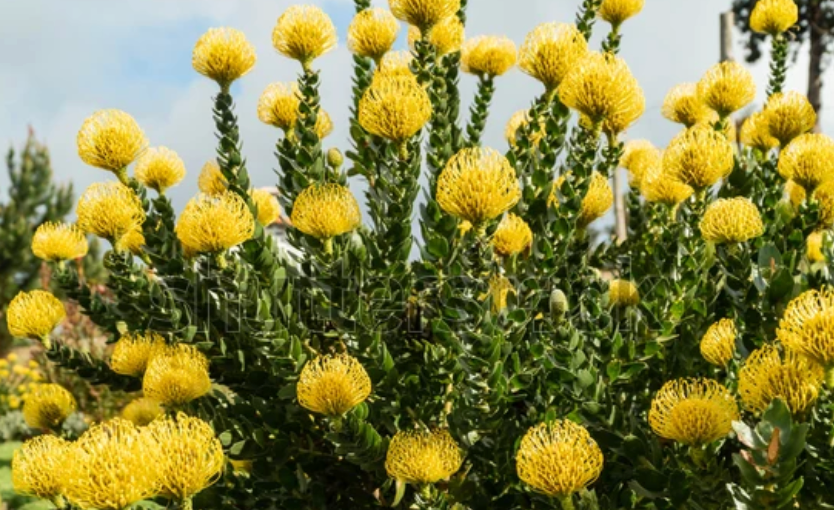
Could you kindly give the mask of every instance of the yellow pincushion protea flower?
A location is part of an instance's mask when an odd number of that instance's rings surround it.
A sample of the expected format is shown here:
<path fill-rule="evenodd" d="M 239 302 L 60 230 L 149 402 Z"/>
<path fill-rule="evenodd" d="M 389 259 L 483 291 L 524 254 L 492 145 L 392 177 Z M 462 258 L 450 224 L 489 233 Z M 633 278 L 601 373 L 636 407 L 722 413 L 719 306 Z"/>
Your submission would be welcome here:
<path fill-rule="evenodd" d="M 108 240 L 115 246 L 124 235 L 134 230 L 140 229 L 145 220 L 145 213 L 139 198 L 132 189 L 118 182 L 108 182 L 106 183 L 95 183 L 86 189 L 79 199 L 76 209 L 77 225 L 85 232 Z"/>
<path fill-rule="evenodd" d="M 164 349 L 166 345 L 164 338 L 155 332 L 147 332 L 143 334 L 137 333 L 124 333 L 115 344 L 111 356 L 110 369 L 119 374 L 138 377 L 143 375 L 151 358 L 157 353 Z"/>
<path fill-rule="evenodd" d="M 461 60 L 462 71 L 480 76 L 502 76 L 515 65 L 518 55 L 515 43 L 507 37 L 485 36 L 479 36 L 466 41 L 462 47 Z"/>
<path fill-rule="evenodd" d="M 83 162 L 89 165 L 114 172 L 122 172 L 129 165 L 144 151 L 148 144 L 147 138 L 133 117 L 125 112 L 113 109 L 97 111 L 85 120 L 77 136 L 77 143 L 78 153 Z"/>
<path fill-rule="evenodd" d="M 813 199 L 818 203 L 819 209 L 819 224 L 824 227 L 831 226 L 834 222 L 834 179 L 828 181 L 816 188 L 812 195 Z M 792 196 L 791 200 L 795 207 L 799 207 L 801 203 L 799 190 L 803 189 L 801 186 L 794 184 L 792 191 L 795 198 Z M 804 200 L 806 194 L 801 194 L 801 198 Z"/>
<path fill-rule="evenodd" d="M 665 204 L 671 206 L 676 206 L 693 195 L 695 191 L 692 187 L 679 181 L 676 176 L 670 174 L 664 171 L 662 164 L 658 164 L 649 167 L 640 184 L 640 191 L 648 202 Z"/>
<path fill-rule="evenodd" d="M 232 83 L 246 74 L 254 67 L 256 60 L 255 48 L 246 38 L 243 32 L 233 28 L 224 27 L 220 28 L 211 28 L 199 38 L 193 50 L 192 57 L 192 67 L 199 73 L 217 82 L 225 91 Z"/>
<path fill-rule="evenodd" d="M 131 422 L 138 426 L 146 426 L 165 414 L 165 410 L 158 401 L 143 397 L 132 401 L 126 406 L 122 410 L 120 414 L 121 418 Z"/>
<path fill-rule="evenodd" d="M 277 199 L 268 189 L 255 189 L 250 192 L 252 199 L 257 207 L 257 218 L 260 223 L 265 226 L 270 225 L 278 220 L 280 216 L 280 207 Z"/>
<path fill-rule="evenodd" d="M 779 141 L 770 134 L 769 123 L 767 116 L 764 112 L 758 112 L 753 114 L 745 120 L 741 128 L 740 137 L 741 143 L 747 146 L 758 150 L 764 153 L 768 152 L 772 149 L 779 146 Z"/>
<path fill-rule="evenodd" d="M 156 400 L 165 406 L 178 407 L 203 396 L 211 390 L 211 382 L 208 371 L 209 362 L 206 356 L 190 345 L 179 344 L 159 351 L 149 361 L 143 379 L 143 392 L 146 397 Z"/>
<path fill-rule="evenodd" d="M 401 431 L 397 432 L 390 442 L 386 456 L 385 467 L 389 477 L 404 483 L 419 484 L 435 483 L 448 478 L 459 470 L 464 458 L 460 449 L 448 430 L 442 429 L 437 429 L 432 431 L 417 430 Z"/>
<path fill-rule="evenodd" d="M 228 183 L 222 172 L 218 163 L 214 160 L 210 160 L 204 164 L 198 177 L 198 187 L 201 192 L 208 195 L 221 195 L 227 191 Z"/>
<path fill-rule="evenodd" d="M 153 436 L 125 420 L 116 418 L 91 426 L 70 448 L 68 454 L 73 460 L 65 465 L 64 479 L 73 481 L 64 485 L 64 495 L 72 504 L 81 508 L 94 508 L 102 510 L 122 510 L 140 501 L 156 495 L 163 473 L 160 467 L 164 463 L 166 452 L 161 449 Z"/>
<path fill-rule="evenodd" d="M 620 166 L 628 170 L 630 174 L 632 185 L 639 188 L 644 179 L 652 168 L 661 165 L 662 159 L 662 152 L 658 149 L 648 140 L 633 140 L 626 143 L 623 154 L 620 160 Z"/>
<path fill-rule="evenodd" d="M 22 411 L 26 423 L 30 428 L 57 431 L 63 423 L 76 409 L 77 405 L 74 397 L 69 391 L 57 384 L 37 384 L 29 393 L 24 403 Z"/>
<path fill-rule="evenodd" d="M 34 255 L 42 260 L 56 262 L 84 257 L 88 251 L 88 242 L 83 232 L 74 225 L 65 223 L 47 222 L 38 227 L 33 235 L 31 247 Z"/>
<path fill-rule="evenodd" d="M 574 66 L 588 54 L 588 45 L 586 39 L 574 24 L 565 24 L 552 22 L 539 25 L 527 36 L 519 52 L 519 67 L 524 72 L 542 83 L 548 91 L 555 90 Z"/>
<path fill-rule="evenodd" d="M 734 320 L 725 318 L 711 325 L 702 338 L 700 344 L 700 351 L 705 360 L 714 365 L 721 367 L 725 367 L 733 358 L 735 351 L 737 332 Z"/>
<path fill-rule="evenodd" d="M 145 244 L 145 238 L 141 229 L 135 229 L 125 234 L 114 247 L 118 251 L 126 251 L 138 256 L 142 253 L 142 249 Z"/>
<path fill-rule="evenodd" d="M 600 475 L 603 465 L 603 455 L 599 447 L 584 427 L 568 420 L 557 420 L 550 423 L 542 423 L 529 429 L 522 439 L 516 458 L 518 476 L 522 481 L 536 490 L 552 497 L 565 498 L 583 489 L 595 481 Z"/>
<path fill-rule="evenodd" d="M 64 468 L 69 461 L 68 456 L 70 443 L 55 435 L 48 434 L 35 437 L 25 442 L 19 449 L 14 452 L 12 462 L 12 484 L 15 492 L 55 502 L 61 502 L 64 478 Z"/>
<path fill-rule="evenodd" d="M 312 185 L 301 192 L 294 203 L 291 218 L 293 226 L 308 235 L 321 239 L 328 239 L 355 230 L 361 223 L 361 215 L 358 203 L 348 188 L 334 183 L 321 185 L 317 184 Z"/>
<path fill-rule="evenodd" d="M 371 134 L 402 144 L 419 132 L 431 117 L 432 111 L 431 102 L 427 93 L 412 77 L 386 76 L 375 80 L 361 98 L 358 109 L 358 120 L 361 126 Z"/>
<path fill-rule="evenodd" d="M 813 289 L 805 292 L 791 301 L 788 305 L 780 322 L 776 333 L 779 340 L 787 349 L 810 358 L 827 368 L 834 365 L 834 290 L 830 287 L 824 287 L 820 290 Z"/>
<path fill-rule="evenodd" d="M 462 220 L 468 221 L 477 227 L 503 214 L 518 203 L 521 197 L 521 192 L 515 170 L 507 159 L 496 150 L 489 148 L 466 148 L 459 152 L 449 160 L 439 177 L 437 183 L 437 202 L 444 211 Z"/>
<path fill-rule="evenodd" d="M 724 438 L 732 429 L 732 422 L 739 419 L 739 410 L 736 400 L 727 388 L 715 380 L 703 379 L 680 379 L 666 382 L 653 399 L 648 421 L 655 433 L 664 438 L 693 446 L 701 446 Z"/>
<path fill-rule="evenodd" d="M 181 243 L 199 253 L 219 253 L 250 239 L 254 232 L 254 218 L 245 201 L 235 193 L 228 191 L 220 195 L 214 196 L 202 194 L 190 200 L 182 212 L 175 228 L 177 236 Z"/>
<path fill-rule="evenodd" d="M 432 28 L 425 40 L 435 47 L 436 55 L 442 56 L 459 51 L 461 50 L 465 37 L 465 27 L 458 17 L 455 15 L 443 19 Z M 414 49 L 416 41 L 423 39 L 422 31 L 416 26 L 410 26 L 408 33 L 408 38 L 409 46 Z"/>
<path fill-rule="evenodd" d="M 622 279 L 615 279 L 609 282 L 609 303 L 614 306 L 626 307 L 633 306 L 637 306 L 640 302 L 640 296 L 639 291 L 635 283 L 631 281 Z"/>
<path fill-rule="evenodd" d="M 325 54 L 335 48 L 337 44 L 337 36 L 336 29 L 328 15 L 319 7 L 311 5 L 296 5 L 288 8 L 279 18 L 272 34 L 273 45 L 277 51 L 289 58 L 299 61 L 305 68 L 311 64 L 313 60 Z"/>
<path fill-rule="evenodd" d="M 348 46 L 351 52 L 359 56 L 373 59 L 379 61 L 391 48 L 396 41 L 400 27 L 396 19 L 390 11 L 380 8 L 369 8 L 360 12 L 355 16 L 348 29 Z"/>
<path fill-rule="evenodd" d="M 811 233 L 806 240 L 806 255 L 809 261 L 814 262 L 825 262 L 826 258 L 823 249 L 825 238 L 825 231 L 816 231 Z"/>
<path fill-rule="evenodd" d="M 20 338 L 28 338 L 34 340 L 42 340 L 47 339 L 52 330 L 61 323 L 66 316 L 66 312 L 63 303 L 49 292 L 41 290 L 34 290 L 28 292 L 22 291 L 17 294 L 9 304 L 6 313 L 7 326 L 12 336 Z"/>
<path fill-rule="evenodd" d="M 662 115 L 669 120 L 673 122 L 683 124 L 688 128 L 700 123 L 709 121 L 711 116 L 714 114 L 698 95 L 697 84 L 693 83 L 682 83 L 672 88 L 666 95 L 662 108 Z"/>
<path fill-rule="evenodd" d="M 448 18 L 456 15 L 460 8 L 460 0 L 389 0 L 389 5 L 393 14 L 399 19 L 417 27 L 422 31 L 430 29 L 435 25 Z"/>
<path fill-rule="evenodd" d="M 517 147 L 519 130 L 529 124 L 530 120 L 529 110 L 525 109 L 516 112 L 507 123 L 505 130 L 505 136 L 509 144 L 513 147 Z M 529 141 L 532 146 L 537 146 L 546 133 L 545 130 L 546 126 L 543 118 L 539 125 L 539 130 L 530 136 Z"/>
<path fill-rule="evenodd" d="M 196 417 L 190 417 L 183 413 L 177 413 L 176 418 L 168 417 L 156 420 L 150 424 L 144 433 L 151 435 L 164 455 L 163 462 L 160 467 L 162 472 L 159 494 L 172 500 L 186 501 L 201 491 L 217 482 L 221 476 L 225 463 L 225 457 L 221 443 L 208 423 Z"/>
<path fill-rule="evenodd" d="M 492 239 L 492 243 L 496 253 L 502 256 L 509 256 L 520 253 L 530 248 L 533 241 L 533 236 L 532 231 L 527 223 L 521 217 L 509 212 L 499 224 Z"/>
<path fill-rule="evenodd" d="M 381 60 L 379 65 L 374 74 L 374 80 L 379 79 L 383 79 L 387 77 L 399 77 L 414 78 L 410 66 L 414 58 L 413 53 L 406 51 L 392 51 L 385 54 Z"/>
<path fill-rule="evenodd" d="M 585 196 L 582 200 L 580 213 L 577 219 L 577 227 L 584 228 L 597 219 L 602 218 L 613 205 L 614 201 L 613 191 L 607 179 L 597 171 L 592 173 L 588 190 Z M 566 174 L 562 174 L 555 182 L 548 201 L 548 205 L 559 206 L 558 194 L 566 178 Z"/>
<path fill-rule="evenodd" d="M 807 193 L 803 187 L 792 180 L 785 181 L 784 190 L 784 194 L 794 208 L 798 208 L 806 199 Z M 822 186 L 815 191 L 815 198 L 819 192 L 825 193 L 821 188 L 830 188 L 830 186 Z M 834 199 L 834 194 L 832 194 L 832 199 Z M 834 209 L 832 209 L 832 213 L 834 213 Z M 834 192 L 833 188 L 831 192 Z"/>
<path fill-rule="evenodd" d="M 805 95 L 797 92 L 791 92 L 773 94 L 768 100 L 764 110 L 770 135 L 777 139 L 783 147 L 787 145 L 795 138 L 812 130 L 816 124 L 817 114 Z"/>
<path fill-rule="evenodd" d="M 645 99 L 642 90 L 624 60 L 609 53 L 591 52 L 578 62 L 567 74 L 558 89 L 559 98 L 566 106 L 579 112 L 593 124 L 600 124 L 605 132 L 613 135 L 624 131 L 642 115 L 645 109 Z"/>
<path fill-rule="evenodd" d="M 675 177 L 679 181 L 696 189 L 702 189 L 713 185 L 720 179 L 726 177 L 732 172 L 734 165 L 734 151 L 731 143 L 722 133 L 717 131 L 707 124 L 699 124 L 682 132 L 675 137 L 664 152 L 663 159 L 664 172 Z"/>
<path fill-rule="evenodd" d="M 137 161 L 134 172 L 137 180 L 144 185 L 160 193 L 177 184 L 184 178 L 186 171 L 184 163 L 176 152 L 165 147 L 147 149 Z"/>
<path fill-rule="evenodd" d="M 506 308 L 509 294 L 516 294 L 515 288 L 510 280 L 504 276 L 495 274 L 489 279 L 489 292 L 480 296 L 480 300 L 486 300 L 487 296 L 492 298 L 492 312 L 497 314 Z"/>
<path fill-rule="evenodd" d="M 719 199 L 709 205 L 699 225 L 702 236 L 705 241 L 716 243 L 737 243 L 744 242 L 762 235 L 765 230 L 758 207 L 746 197 L 737 197 L 729 199 Z"/>
<path fill-rule="evenodd" d="M 788 30 L 798 22 L 799 16 L 798 5 L 792 0 L 759 0 L 756 4 L 750 16 L 750 28 L 754 31 L 760 33 L 765 33 L 775 36 L 780 34 Z"/>
<path fill-rule="evenodd" d="M 257 108 L 258 117 L 261 122 L 277 127 L 285 131 L 293 129 L 297 119 L 300 102 L 298 86 L 296 82 L 290 83 L 272 83 L 268 85 L 260 97 Z"/>
<path fill-rule="evenodd" d="M 371 392 L 371 381 L 366 371 L 358 360 L 346 354 L 321 356 L 308 362 L 302 370 L 297 385 L 297 396 L 299 404 L 303 407 L 314 412 L 332 417 L 341 416 L 366 400 Z"/>
<path fill-rule="evenodd" d="M 783 149 L 779 159 L 778 170 L 782 177 L 793 180 L 807 191 L 812 192 L 819 186 L 827 181 L 834 180 L 834 140 L 823 134 L 804 134 L 796 138 Z"/>
<path fill-rule="evenodd" d="M 723 118 L 747 105 L 755 99 L 756 88 L 754 79 L 749 70 L 737 62 L 727 61 L 715 65 L 704 75 L 698 83 L 698 94 L 706 104 Z"/>
<path fill-rule="evenodd" d="M 778 348 L 773 345 L 766 345 L 750 354 L 740 371 L 738 390 L 744 404 L 752 412 L 759 413 L 765 410 L 776 397 L 783 400 L 794 415 L 802 415 L 811 409 L 816 401 L 824 379 L 824 368 L 813 360 L 788 350 L 780 355 Z"/>
<path fill-rule="evenodd" d="M 598 11 L 598 16 L 602 19 L 609 23 L 614 27 L 618 27 L 626 20 L 640 13 L 643 9 L 645 0 L 603 0 Z"/>

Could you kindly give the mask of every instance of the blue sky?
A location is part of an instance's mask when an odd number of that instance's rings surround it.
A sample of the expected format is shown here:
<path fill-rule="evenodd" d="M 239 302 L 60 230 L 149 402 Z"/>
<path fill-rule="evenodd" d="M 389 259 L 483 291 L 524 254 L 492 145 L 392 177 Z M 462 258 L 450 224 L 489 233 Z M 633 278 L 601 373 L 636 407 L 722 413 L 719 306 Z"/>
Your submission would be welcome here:
<path fill-rule="evenodd" d="M 0 144 L 21 143 L 30 124 L 51 149 L 57 180 L 74 182 L 78 193 L 94 181 L 110 179 L 106 173 L 84 165 L 76 155 L 75 136 L 85 117 L 101 108 L 119 108 L 131 113 L 145 130 L 153 146 L 164 145 L 180 153 L 189 169 L 185 182 L 170 192 L 178 208 L 197 191 L 196 178 L 203 163 L 213 156 L 215 142 L 211 114 L 211 99 L 216 87 L 191 69 L 190 60 L 194 41 L 210 26 L 230 26 L 243 30 L 258 50 L 258 64 L 234 89 L 250 172 L 256 185 L 275 184 L 273 148 L 278 132 L 258 122 L 255 112 L 257 98 L 268 82 L 293 80 L 298 72 L 297 64 L 278 55 L 271 47 L 271 31 L 278 16 L 293 2 L 285 0 L 72 0 L 0 1 L 0 129 Z M 627 135 L 631 138 L 648 138 L 660 146 L 668 142 L 679 127 L 661 118 L 660 109 L 665 92 L 678 82 L 695 81 L 718 58 L 718 15 L 731 4 L 729 0 L 647 0 L 643 14 L 625 24 L 622 53 L 646 92 L 647 113 Z M 520 44 L 527 32 L 543 21 L 572 21 L 580 0 L 470 0 L 468 35 L 505 34 Z M 354 8 L 349 0 L 309 1 L 324 8 L 332 17 L 340 34 L 340 48 L 315 62 L 322 71 L 324 108 L 331 114 L 337 127 L 325 145 L 346 147 L 351 59 L 344 38 Z M 527 106 L 541 87 L 533 80 L 517 70 L 497 80 L 498 91 L 485 140 L 488 145 L 504 150 L 503 128 L 512 113 Z M 787 88 L 805 91 L 805 60 L 799 61 Z M 766 65 L 752 68 L 760 87 L 760 103 L 766 83 Z M 471 97 L 476 79 L 465 76 L 462 82 L 464 98 Z M 4 171 L 0 173 L 0 195 L 4 195 L 8 181 Z M 739 46 L 736 57 L 744 55 Z M 834 127 L 829 118 L 824 125 Z"/>

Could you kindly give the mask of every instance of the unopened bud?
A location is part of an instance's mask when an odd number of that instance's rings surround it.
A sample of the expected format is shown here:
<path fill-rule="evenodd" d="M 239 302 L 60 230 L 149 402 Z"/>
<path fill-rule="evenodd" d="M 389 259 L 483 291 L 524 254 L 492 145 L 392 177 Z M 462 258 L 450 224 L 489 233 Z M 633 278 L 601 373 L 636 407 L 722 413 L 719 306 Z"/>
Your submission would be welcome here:
<path fill-rule="evenodd" d="M 328 165 L 335 169 L 340 168 L 344 161 L 344 157 L 338 148 L 331 148 L 327 153 L 327 161 Z"/>
<path fill-rule="evenodd" d="M 550 310 L 552 318 L 556 323 L 561 322 L 567 311 L 568 307 L 568 301 L 566 295 L 559 288 L 552 291 L 550 298 Z"/>

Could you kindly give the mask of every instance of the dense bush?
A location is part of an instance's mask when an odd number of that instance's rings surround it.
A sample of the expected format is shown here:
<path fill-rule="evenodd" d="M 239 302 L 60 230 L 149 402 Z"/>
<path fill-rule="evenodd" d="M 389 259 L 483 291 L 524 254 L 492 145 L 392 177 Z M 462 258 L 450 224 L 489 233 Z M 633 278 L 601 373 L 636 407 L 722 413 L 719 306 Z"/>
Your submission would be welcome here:
<path fill-rule="evenodd" d="M 47 434 L 24 447 L 15 462 L 20 490 L 76 506 L 115 509 L 155 496 L 189 508 L 369 508 L 387 506 L 430 509 L 545 508 L 625 509 L 824 508 L 832 477 L 830 371 L 834 356 L 834 290 L 830 289 L 831 244 L 827 232 L 834 220 L 834 140 L 810 132 L 816 115 L 802 95 L 783 90 L 787 53 L 774 51 L 767 104 L 737 131 L 731 116 L 754 100 L 756 85 L 745 67 L 729 61 L 709 69 L 698 83 L 676 86 L 665 99 L 663 114 L 683 129 L 663 152 L 644 141 L 623 142 L 623 133 L 644 113 L 644 94 L 618 53 L 622 25 L 643 8 L 642 0 L 585 0 L 574 24 L 546 23 L 534 29 L 520 48 L 500 37 L 463 38 L 465 0 L 391 0 L 391 13 L 356 0 L 357 14 L 347 36 L 355 61 L 350 153 L 323 148 L 332 123 L 319 106 L 319 76 L 314 61 L 337 43 L 329 17 L 316 7 L 292 7 L 280 16 L 272 36 L 275 49 L 302 65 L 297 83 L 269 85 L 258 104 L 259 119 L 280 129 L 276 148 L 281 206 L 292 222 L 288 241 L 302 253 L 298 265 L 285 259 L 265 229 L 280 213 L 271 196 L 252 190 L 229 87 L 255 65 L 255 52 L 242 33 L 230 28 L 211 29 L 196 43 L 193 67 L 220 85 L 214 103 L 219 155 L 200 174 L 200 193 L 176 216 L 164 190 L 182 180 L 185 169 L 176 154 L 165 148 L 148 149 L 143 132 L 128 114 L 115 110 L 96 112 L 77 135 L 81 159 L 119 178 L 87 189 L 77 205 L 78 225 L 42 234 L 42 258 L 53 260 L 60 287 L 116 342 L 109 361 L 86 355 L 50 333 L 63 309 L 51 295 L 20 295 L 9 311 L 10 330 L 47 344 L 50 358 L 95 383 L 144 393 L 122 420 L 105 421 L 71 444 Z M 540 97 L 510 121 L 506 153 L 480 145 L 494 89 L 515 62 L 545 88 Z M 593 245 L 587 228 L 610 209 L 615 198 L 608 181 L 619 165 L 630 170 L 627 238 Z M 94 291 L 69 264 L 83 231 L 107 239 L 108 294 Z M 762 0 L 750 19 L 780 47 L 798 16 L 791 0 Z M 480 78 L 467 124 L 461 123 L 460 70 Z M 400 28 L 396 18 L 410 23 L 411 54 L 389 52 Z M 346 185 L 350 176 L 364 181 L 368 225 L 363 225 L 360 205 Z M 587 47 L 599 17 L 610 26 L 601 53 Z M 421 232 L 411 232 L 417 203 Z"/>

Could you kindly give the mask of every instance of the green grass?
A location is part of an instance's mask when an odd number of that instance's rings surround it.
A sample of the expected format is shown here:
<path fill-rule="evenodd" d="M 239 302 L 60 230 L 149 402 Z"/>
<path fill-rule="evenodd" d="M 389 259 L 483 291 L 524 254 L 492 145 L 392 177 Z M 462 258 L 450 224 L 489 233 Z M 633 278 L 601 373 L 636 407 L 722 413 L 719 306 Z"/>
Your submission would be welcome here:
<path fill-rule="evenodd" d="M 0 443 L 0 499 L 6 505 L 9 510 L 44 510 L 54 508 L 54 506 L 49 503 L 18 495 L 13 490 L 11 476 L 11 462 L 14 451 L 19 447 L 21 443 L 17 442 Z"/>

